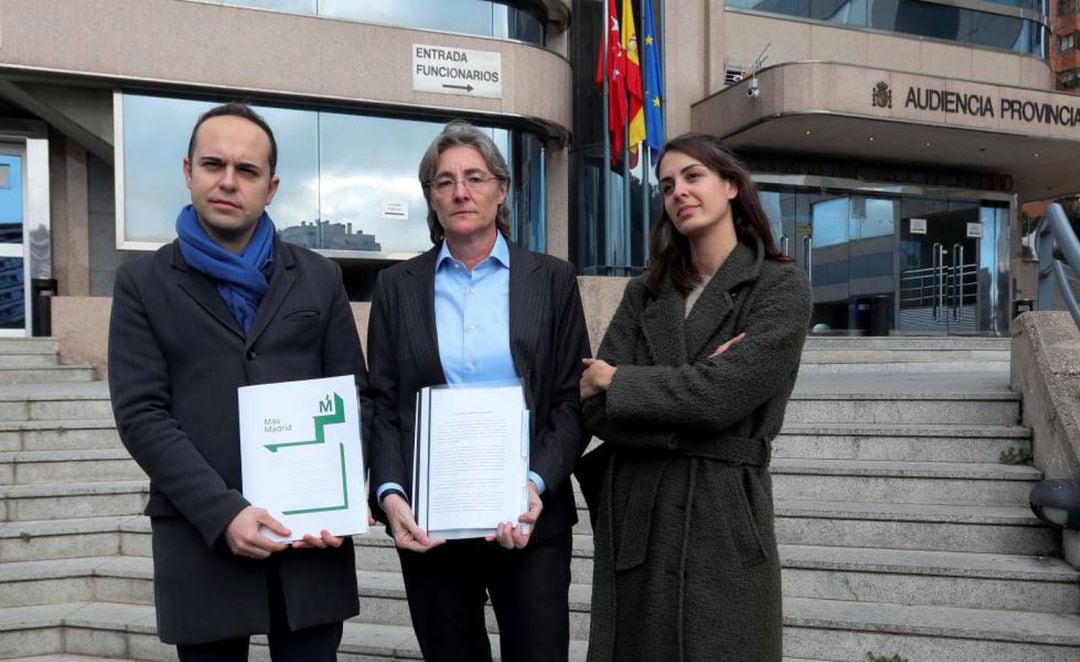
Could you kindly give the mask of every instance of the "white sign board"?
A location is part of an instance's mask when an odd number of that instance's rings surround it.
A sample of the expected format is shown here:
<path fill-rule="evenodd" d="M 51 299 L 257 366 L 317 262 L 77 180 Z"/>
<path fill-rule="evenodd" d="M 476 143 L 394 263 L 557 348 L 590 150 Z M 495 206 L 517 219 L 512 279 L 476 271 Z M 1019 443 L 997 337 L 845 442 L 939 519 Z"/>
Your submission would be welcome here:
<path fill-rule="evenodd" d="M 909 222 L 910 227 L 909 228 L 910 234 L 919 234 L 923 235 L 927 234 L 927 219 L 923 218 L 911 218 Z"/>
<path fill-rule="evenodd" d="M 502 98 L 501 73 L 501 54 L 497 52 L 481 51 L 440 46 L 412 44 L 412 78 L 414 91 L 492 98 Z"/>
<path fill-rule="evenodd" d="M 381 214 L 382 218 L 398 219 L 403 220 L 408 220 L 409 216 L 408 204 L 404 201 L 384 200 L 381 205 Z"/>
<path fill-rule="evenodd" d="M 967 238 L 982 238 L 983 234 L 983 229 L 981 223 L 970 222 L 966 224 L 967 230 Z"/>
<path fill-rule="evenodd" d="M 346 376 L 249 386 L 238 388 L 243 494 L 253 505 L 262 507 L 292 531 L 285 539 L 263 528 L 262 534 L 279 541 L 300 540 L 305 533 L 318 536 L 323 528 L 338 536 L 367 532 L 367 504 L 359 417 L 354 376 Z"/>

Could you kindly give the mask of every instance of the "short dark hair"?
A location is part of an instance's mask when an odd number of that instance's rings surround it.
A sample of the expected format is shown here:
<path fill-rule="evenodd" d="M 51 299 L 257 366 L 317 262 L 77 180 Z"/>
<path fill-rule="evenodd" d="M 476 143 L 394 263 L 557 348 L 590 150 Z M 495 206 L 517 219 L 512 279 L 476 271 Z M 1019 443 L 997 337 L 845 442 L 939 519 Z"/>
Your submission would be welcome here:
<path fill-rule="evenodd" d="M 264 118 L 246 104 L 238 102 L 230 102 L 210 109 L 202 114 L 197 121 L 190 136 L 187 155 L 189 161 L 193 159 L 197 133 L 202 124 L 210 118 L 225 116 L 233 116 L 245 119 L 255 124 L 265 132 L 270 142 L 269 160 L 270 176 L 274 175 L 276 170 L 277 156 L 277 144 L 272 130 Z"/>

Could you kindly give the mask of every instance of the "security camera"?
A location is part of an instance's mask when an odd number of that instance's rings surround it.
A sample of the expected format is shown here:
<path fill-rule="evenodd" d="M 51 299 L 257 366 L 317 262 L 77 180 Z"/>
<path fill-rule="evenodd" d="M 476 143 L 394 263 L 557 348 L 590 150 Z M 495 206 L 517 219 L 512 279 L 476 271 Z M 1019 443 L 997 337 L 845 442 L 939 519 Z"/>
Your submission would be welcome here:
<path fill-rule="evenodd" d="M 750 78 L 746 92 L 748 98 L 753 99 L 759 98 L 760 94 L 759 85 L 756 76 Z"/>

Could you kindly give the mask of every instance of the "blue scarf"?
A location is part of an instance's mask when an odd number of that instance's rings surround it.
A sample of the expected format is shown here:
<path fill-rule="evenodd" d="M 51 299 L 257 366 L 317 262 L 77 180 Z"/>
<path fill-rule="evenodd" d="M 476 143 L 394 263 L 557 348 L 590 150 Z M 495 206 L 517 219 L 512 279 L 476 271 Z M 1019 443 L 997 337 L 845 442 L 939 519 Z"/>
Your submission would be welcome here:
<path fill-rule="evenodd" d="M 259 304 L 269 289 L 268 279 L 263 270 L 272 262 L 275 227 L 269 216 L 265 213 L 259 219 L 249 244 L 238 254 L 224 249 L 211 238 L 200 223 L 192 205 L 187 205 L 181 210 L 176 223 L 180 249 L 186 262 L 192 267 L 216 281 L 217 289 L 246 335 L 250 332 Z"/>

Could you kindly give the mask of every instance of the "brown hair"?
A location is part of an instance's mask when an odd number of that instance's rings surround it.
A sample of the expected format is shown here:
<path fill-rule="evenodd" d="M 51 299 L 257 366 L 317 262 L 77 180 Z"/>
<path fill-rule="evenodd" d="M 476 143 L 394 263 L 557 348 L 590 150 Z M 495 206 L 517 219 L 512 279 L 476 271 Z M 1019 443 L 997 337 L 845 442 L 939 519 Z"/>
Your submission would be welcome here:
<path fill-rule="evenodd" d="M 678 152 L 694 158 L 719 177 L 732 183 L 737 187 L 738 193 L 731 203 L 736 235 L 740 242 L 754 246 L 759 238 L 765 246 L 765 258 L 790 263 L 790 258 L 782 254 L 775 244 L 768 217 L 761 204 L 758 192 L 744 164 L 716 137 L 700 133 L 687 133 L 668 140 L 657 162 L 656 170 L 657 174 L 665 156 L 670 152 Z M 652 290 L 659 290 L 665 278 L 670 278 L 677 290 L 685 295 L 691 291 L 700 280 L 700 276 L 693 267 L 689 240 L 677 230 L 664 207 L 660 216 L 649 234 L 651 263 L 646 282 Z"/>

